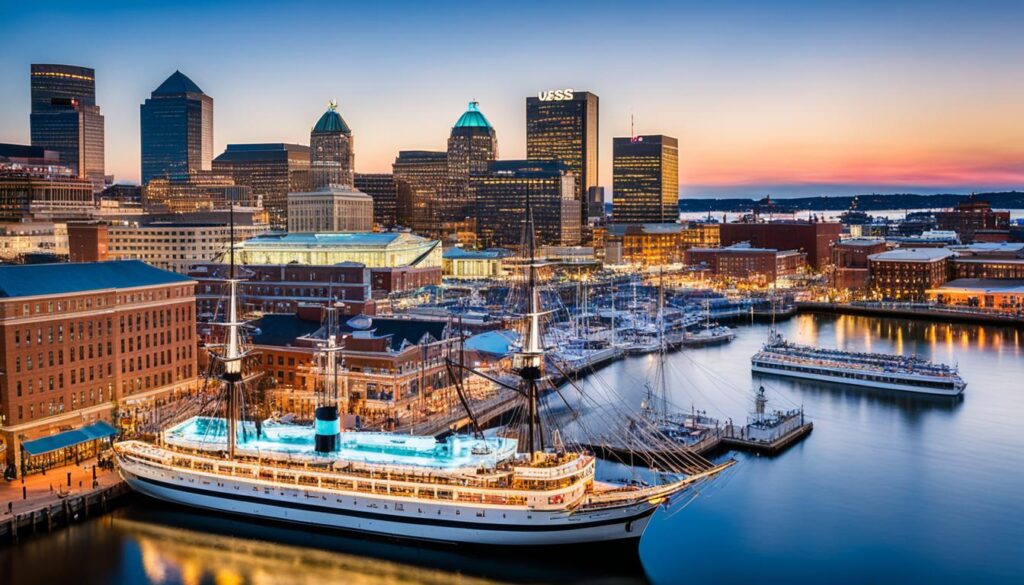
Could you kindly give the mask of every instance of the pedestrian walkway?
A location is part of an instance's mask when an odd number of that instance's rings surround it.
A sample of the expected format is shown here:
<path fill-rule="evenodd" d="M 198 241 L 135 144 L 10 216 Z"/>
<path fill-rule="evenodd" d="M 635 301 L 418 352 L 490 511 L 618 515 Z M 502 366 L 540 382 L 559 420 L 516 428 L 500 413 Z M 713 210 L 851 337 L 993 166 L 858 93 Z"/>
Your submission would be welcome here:
<path fill-rule="evenodd" d="M 13 481 L 0 481 L 0 520 L 12 513 L 20 515 L 57 504 L 67 496 L 78 496 L 110 487 L 123 481 L 115 470 L 98 468 L 96 457 L 81 463 L 48 469 L 45 474 L 38 473 Z"/>

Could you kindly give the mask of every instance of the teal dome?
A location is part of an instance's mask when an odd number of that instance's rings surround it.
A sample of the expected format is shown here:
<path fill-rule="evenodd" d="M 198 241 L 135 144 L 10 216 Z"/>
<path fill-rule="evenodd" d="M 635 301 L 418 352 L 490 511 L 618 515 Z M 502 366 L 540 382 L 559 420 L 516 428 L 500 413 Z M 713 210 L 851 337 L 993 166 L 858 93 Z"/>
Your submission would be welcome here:
<path fill-rule="evenodd" d="M 323 114 L 312 129 L 312 133 L 316 134 L 327 133 L 341 133 L 350 135 L 351 131 L 341 116 L 337 111 L 337 105 L 334 101 L 330 102 L 328 110 Z"/>
<path fill-rule="evenodd" d="M 493 128 L 489 122 L 479 109 L 479 104 L 475 101 L 471 101 L 468 105 L 467 111 L 460 117 L 453 128 L 470 128 L 474 127 L 487 128 Z"/>

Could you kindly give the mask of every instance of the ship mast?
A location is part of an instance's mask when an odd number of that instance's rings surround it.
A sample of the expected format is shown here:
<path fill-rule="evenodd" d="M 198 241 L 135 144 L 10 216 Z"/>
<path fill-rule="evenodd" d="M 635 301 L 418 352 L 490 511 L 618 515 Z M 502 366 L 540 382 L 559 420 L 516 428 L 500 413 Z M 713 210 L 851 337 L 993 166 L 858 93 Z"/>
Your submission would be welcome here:
<path fill-rule="evenodd" d="M 536 244 L 530 192 L 527 187 L 525 213 L 525 242 L 528 259 L 527 270 L 527 299 L 526 328 L 521 351 L 515 355 L 514 362 L 523 383 L 523 390 L 528 402 L 528 434 L 527 444 L 531 459 L 535 458 L 537 452 L 544 450 L 543 437 L 537 412 L 538 400 L 538 384 L 543 375 L 544 352 L 541 341 L 540 320 L 541 315 L 539 291 L 536 285 L 537 277 Z"/>
<path fill-rule="evenodd" d="M 233 202 L 229 208 L 229 297 L 227 329 L 227 342 L 222 359 L 224 365 L 221 378 L 225 385 L 226 393 L 226 408 L 227 440 L 228 456 L 233 459 L 235 455 L 237 424 L 239 412 L 239 401 L 238 391 L 242 376 L 241 365 L 246 353 L 241 349 L 239 328 L 243 324 L 239 322 L 237 300 L 237 286 L 239 281 L 236 277 L 235 264 Z"/>

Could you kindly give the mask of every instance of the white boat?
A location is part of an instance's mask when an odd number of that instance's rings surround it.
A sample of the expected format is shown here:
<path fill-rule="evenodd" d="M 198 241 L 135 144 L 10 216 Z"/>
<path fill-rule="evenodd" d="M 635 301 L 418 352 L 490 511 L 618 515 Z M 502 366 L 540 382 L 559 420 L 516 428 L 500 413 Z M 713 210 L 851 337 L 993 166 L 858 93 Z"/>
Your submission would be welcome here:
<path fill-rule="evenodd" d="M 773 332 L 761 350 L 751 358 L 753 372 L 867 387 L 918 393 L 952 396 L 963 394 L 967 384 L 960 376 L 956 368 L 943 364 L 937 364 L 915 356 L 902 356 L 885 354 L 849 352 L 798 345 L 789 343 L 777 333 Z"/>
<path fill-rule="evenodd" d="M 707 325 L 694 332 L 687 332 L 682 339 L 682 345 L 690 347 L 698 347 L 711 345 L 715 345 L 728 342 L 735 338 L 735 332 L 730 328 L 725 326 L 711 325 Z"/>
<path fill-rule="evenodd" d="M 548 546 L 639 539 L 655 510 L 689 494 L 733 463 L 713 464 L 689 453 L 674 473 L 660 474 L 658 485 L 612 484 L 596 479 L 596 458 L 586 451 L 565 448 L 557 431 L 546 433 L 538 409 L 539 386 L 545 378 L 545 351 L 541 343 L 539 291 L 535 285 L 537 266 L 530 228 L 527 301 L 523 347 L 513 354 L 513 367 L 521 382 L 515 388 L 524 397 L 525 439 L 482 435 L 465 398 L 459 375 L 453 380 L 473 424 L 474 434 L 451 436 L 445 441 L 392 433 L 342 432 L 339 412 L 347 400 L 339 395 L 337 339 L 328 325 L 318 373 L 321 379 L 315 425 L 285 441 L 281 436 L 257 435 L 254 423 L 241 420 L 245 363 L 251 354 L 240 343 L 243 326 L 237 310 L 237 282 L 232 271 L 225 338 L 221 351 L 212 353 L 224 389 L 223 416 L 197 416 L 162 432 L 159 442 L 128 440 L 113 445 L 121 475 L 133 489 L 148 496 L 191 507 L 313 527 L 353 531 L 387 537 L 486 546 Z M 534 225 L 527 198 L 528 227 Z"/>

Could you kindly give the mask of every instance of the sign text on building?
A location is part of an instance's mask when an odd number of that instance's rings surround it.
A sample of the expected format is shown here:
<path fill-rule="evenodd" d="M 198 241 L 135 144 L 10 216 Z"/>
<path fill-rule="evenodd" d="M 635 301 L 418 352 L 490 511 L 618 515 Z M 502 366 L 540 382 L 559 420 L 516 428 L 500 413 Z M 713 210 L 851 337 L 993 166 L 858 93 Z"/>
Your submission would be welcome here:
<path fill-rule="evenodd" d="M 572 100 L 574 97 L 574 89 L 561 89 L 557 90 L 539 91 L 538 97 L 540 101 L 559 101 Z"/>

